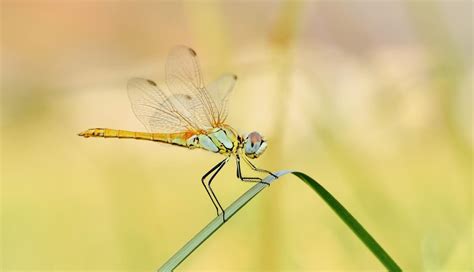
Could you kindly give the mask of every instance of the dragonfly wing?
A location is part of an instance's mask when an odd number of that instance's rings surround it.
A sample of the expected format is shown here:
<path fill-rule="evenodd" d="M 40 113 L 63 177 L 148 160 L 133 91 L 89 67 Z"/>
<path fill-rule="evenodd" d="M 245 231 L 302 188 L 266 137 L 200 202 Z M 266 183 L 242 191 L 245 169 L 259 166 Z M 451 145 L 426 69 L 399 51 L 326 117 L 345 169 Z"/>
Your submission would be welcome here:
<path fill-rule="evenodd" d="M 218 124 L 218 111 L 217 106 L 211 95 L 209 94 L 204 85 L 197 56 L 194 50 L 190 48 L 182 46 L 178 46 L 171 50 L 166 63 L 166 82 L 171 93 L 178 95 L 183 95 L 186 97 L 190 97 L 193 102 L 200 106 L 192 108 L 193 121 L 198 125 L 200 129 L 207 129 L 214 127 Z M 177 102 L 186 108 L 185 100 L 181 99 Z"/>
<path fill-rule="evenodd" d="M 190 48 L 181 46 L 174 48 L 170 53 L 166 65 L 166 82 L 170 92 L 164 92 L 151 80 L 140 78 L 132 78 L 128 84 L 128 91 L 133 110 L 138 119 L 142 122 L 149 131 L 164 132 L 197 131 L 207 130 L 222 124 L 227 116 L 227 102 L 236 80 L 236 75 L 224 75 L 209 85 L 207 90 L 204 86 L 196 53 Z"/>
<path fill-rule="evenodd" d="M 216 80 L 208 85 L 207 88 L 208 92 L 212 98 L 216 106 L 217 110 L 217 118 L 219 123 L 223 123 L 226 120 L 228 112 L 228 102 L 229 98 L 237 79 L 237 76 L 233 74 L 223 74 Z"/>
<path fill-rule="evenodd" d="M 133 111 L 137 117 L 150 132 L 161 132 L 166 133 L 186 131 L 197 131 L 199 128 L 197 123 L 193 122 L 192 115 L 193 108 L 197 107 L 186 97 L 181 97 L 174 95 L 170 95 L 165 93 L 159 89 L 156 83 L 150 80 L 141 78 L 131 78 L 128 83 L 128 93 Z M 189 111 L 185 106 L 189 106 Z"/>

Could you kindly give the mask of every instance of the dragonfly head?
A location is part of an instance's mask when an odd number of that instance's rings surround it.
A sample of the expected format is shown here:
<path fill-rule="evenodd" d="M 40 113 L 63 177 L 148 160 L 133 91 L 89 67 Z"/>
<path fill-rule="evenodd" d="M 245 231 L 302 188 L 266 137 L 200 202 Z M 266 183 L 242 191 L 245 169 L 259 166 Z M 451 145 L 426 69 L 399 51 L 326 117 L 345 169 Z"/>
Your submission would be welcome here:
<path fill-rule="evenodd" d="M 254 131 L 254 132 L 249 133 L 245 138 L 244 143 L 244 150 L 245 154 L 247 157 L 252 159 L 257 158 L 266 150 L 267 146 L 267 144 L 259 133 Z"/>

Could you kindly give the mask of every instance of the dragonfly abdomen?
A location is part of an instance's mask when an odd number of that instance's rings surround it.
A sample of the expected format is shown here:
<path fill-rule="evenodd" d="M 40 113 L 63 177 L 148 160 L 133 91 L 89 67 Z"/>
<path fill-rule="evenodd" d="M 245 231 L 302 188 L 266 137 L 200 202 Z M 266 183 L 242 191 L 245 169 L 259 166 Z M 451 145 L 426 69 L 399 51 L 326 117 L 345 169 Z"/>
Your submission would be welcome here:
<path fill-rule="evenodd" d="M 185 133 L 160 133 L 138 132 L 131 131 L 103 128 L 93 128 L 77 134 L 86 138 L 91 137 L 115 138 L 132 139 L 146 140 L 153 141 L 162 142 L 181 146 L 190 147 L 187 142 L 185 138 Z"/>

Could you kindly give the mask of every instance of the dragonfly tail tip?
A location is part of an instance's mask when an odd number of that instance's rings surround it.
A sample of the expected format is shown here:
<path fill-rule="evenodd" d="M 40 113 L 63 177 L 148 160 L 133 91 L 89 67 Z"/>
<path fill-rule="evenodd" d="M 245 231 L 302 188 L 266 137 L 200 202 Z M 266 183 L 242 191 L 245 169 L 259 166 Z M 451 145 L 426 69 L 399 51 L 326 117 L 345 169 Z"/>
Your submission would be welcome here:
<path fill-rule="evenodd" d="M 84 132 L 77 133 L 78 136 L 87 137 L 88 137 L 86 133 L 86 131 L 82 131 Z"/>

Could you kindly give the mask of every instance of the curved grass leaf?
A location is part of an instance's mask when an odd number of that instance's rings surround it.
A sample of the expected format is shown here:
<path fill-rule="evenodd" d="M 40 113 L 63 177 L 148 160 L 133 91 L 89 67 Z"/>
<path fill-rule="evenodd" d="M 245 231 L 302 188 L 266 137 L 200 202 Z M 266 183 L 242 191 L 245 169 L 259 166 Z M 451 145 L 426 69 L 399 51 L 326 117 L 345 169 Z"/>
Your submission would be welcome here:
<path fill-rule="evenodd" d="M 283 170 L 275 173 L 276 176 L 280 177 L 289 173 L 292 173 L 307 184 L 321 196 L 321 197 L 331 208 L 349 227 L 389 271 L 402 271 L 399 267 L 388 254 L 362 226 L 332 195 L 313 179 L 301 172 L 294 172 L 287 170 Z M 160 267 L 158 271 L 172 271 L 206 240 L 225 223 L 221 215 L 215 218 L 189 241 L 165 263 Z M 261 191 L 269 185 L 262 183 L 257 183 L 229 206 L 225 211 L 227 221 L 235 214 L 246 204 Z M 263 181 L 270 184 L 276 180 L 274 176 L 269 175 Z"/>
<path fill-rule="evenodd" d="M 389 271 L 401 271 L 401 269 L 389 255 L 352 215 L 322 186 L 316 181 L 310 177 L 303 173 L 299 172 L 293 172 L 294 175 L 298 177 L 308 185 L 315 191 L 319 194 L 319 195 L 331 208 L 358 237 Z"/>

